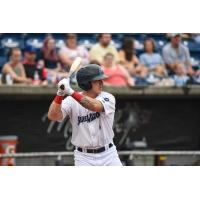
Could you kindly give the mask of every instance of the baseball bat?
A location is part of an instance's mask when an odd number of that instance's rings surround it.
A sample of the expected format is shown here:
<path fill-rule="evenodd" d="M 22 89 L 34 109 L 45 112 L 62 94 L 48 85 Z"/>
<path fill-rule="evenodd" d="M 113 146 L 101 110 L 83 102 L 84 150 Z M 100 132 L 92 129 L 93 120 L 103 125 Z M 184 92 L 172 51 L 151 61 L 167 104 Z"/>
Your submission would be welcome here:
<path fill-rule="evenodd" d="M 72 77 L 71 76 L 75 71 L 77 71 L 81 63 L 81 59 L 82 60 L 80 57 L 76 57 L 76 58 L 73 62 L 70 68 L 70 70 L 68 76 L 68 77 Z M 62 86 L 61 84 L 60 89 L 64 90 L 65 89 L 63 84 Z"/>

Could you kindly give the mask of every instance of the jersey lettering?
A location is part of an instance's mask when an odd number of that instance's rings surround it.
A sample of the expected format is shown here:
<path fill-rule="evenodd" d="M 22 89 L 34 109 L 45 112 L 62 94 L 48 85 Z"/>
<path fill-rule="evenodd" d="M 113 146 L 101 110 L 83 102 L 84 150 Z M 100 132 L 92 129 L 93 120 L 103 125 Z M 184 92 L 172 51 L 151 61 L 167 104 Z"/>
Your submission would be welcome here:
<path fill-rule="evenodd" d="M 98 112 L 94 113 L 91 113 L 85 116 L 78 116 L 78 126 L 80 123 L 87 122 L 88 123 L 100 117 L 100 113 Z"/>

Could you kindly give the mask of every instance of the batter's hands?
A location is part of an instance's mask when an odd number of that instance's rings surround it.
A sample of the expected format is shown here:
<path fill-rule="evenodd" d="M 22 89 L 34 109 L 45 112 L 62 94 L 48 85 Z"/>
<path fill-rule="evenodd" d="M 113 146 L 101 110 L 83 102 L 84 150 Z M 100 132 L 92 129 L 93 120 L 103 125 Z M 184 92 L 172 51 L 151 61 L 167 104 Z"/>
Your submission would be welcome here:
<path fill-rule="evenodd" d="M 62 96 L 66 95 L 70 95 L 74 93 L 74 91 L 71 87 L 70 84 L 70 80 L 69 78 L 66 78 L 62 79 L 60 82 L 59 80 L 58 87 L 57 95 Z"/>

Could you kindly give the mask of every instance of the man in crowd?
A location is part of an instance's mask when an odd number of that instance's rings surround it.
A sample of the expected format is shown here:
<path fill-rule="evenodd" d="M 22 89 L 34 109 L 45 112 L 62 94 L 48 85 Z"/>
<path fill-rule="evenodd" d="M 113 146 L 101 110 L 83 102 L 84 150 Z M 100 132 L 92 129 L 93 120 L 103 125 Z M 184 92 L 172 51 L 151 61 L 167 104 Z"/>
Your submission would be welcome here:
<path fill-rule="evenodd" d="M 45 69 L 43 63 L 40 63 L 36 61 L 36 50 L 35 48 L 31 46 L 28 46 L 25 48 L 23 64 L 27 77 L 32 79 L 34 85 L 43 84 L 47 84 L 46 80 L 45 82 L 46 76 Z"/>
<path fill-rule="evenodd" d="M 195 74 L 190 62 L 190 56 L 189 49 L 181 43 L 181 35 L 177 33 L 172 33 L 174 34 L 170 34 L 170 43 L 166 44 L 163 48 L 163 58 L 170 73 L 175 74 L 176 74 L 176 68 L 179 68 L 179 72 L 181 69 L 183 73 L 191 76 Z"/>
<path fill-rule="evenodd" d="M 62 64 L 68 72 L 69 70 L 69 69 L 76 57 L 81 57 L 82 59 L 82 65 L 85 65 L 89 63 L 89 54 L 87 50 L 87 49 L 82 46 L 78 45 L 77 39 L 77 35 L 72 33 L 70 33 L 66 35 L 65 44 L 65 46 L 60 49 L 59 52 L 59 58 Z"/>
<path fill-rule="evenodd" d="M 116 61 L 118 61 L 118 53 L 115 47 L 110 44 L 111 40 L 111 34 L 107 33 L 101 33 L 103 34 L 99 34 L 98 40 L 99 42 L 92 47 L 90 51 L 90 61 L 92 62 L 96 62 L 100 64 L 104 63 L 103 62 L 104 56 L 108 53 L 110 53 L 114 55 L 115 62 Z"/>

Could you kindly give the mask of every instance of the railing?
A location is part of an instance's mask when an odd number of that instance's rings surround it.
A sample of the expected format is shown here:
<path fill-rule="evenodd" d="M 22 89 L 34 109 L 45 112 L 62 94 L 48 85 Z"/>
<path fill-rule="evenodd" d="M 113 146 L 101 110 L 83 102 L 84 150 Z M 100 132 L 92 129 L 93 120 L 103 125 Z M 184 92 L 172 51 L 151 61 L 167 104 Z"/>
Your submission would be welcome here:
<path fill-rule="evenodd" d="M 168 155 L 186 156 L 200 156 L 200 151 L 118 151 L 118 154 L 121 155 L 137 156 L 138 155 L 146 156 L 151 155 L 151 156 L 158 155 L 163 155 L 170 156 Z M 0 154 L 0 158 L 25 158 L 42 157 L 47 157 L 64 156 L 73 156 L 73 152 L 32 152 L 30 153 L 22 153 L 4 154 Z"/>

